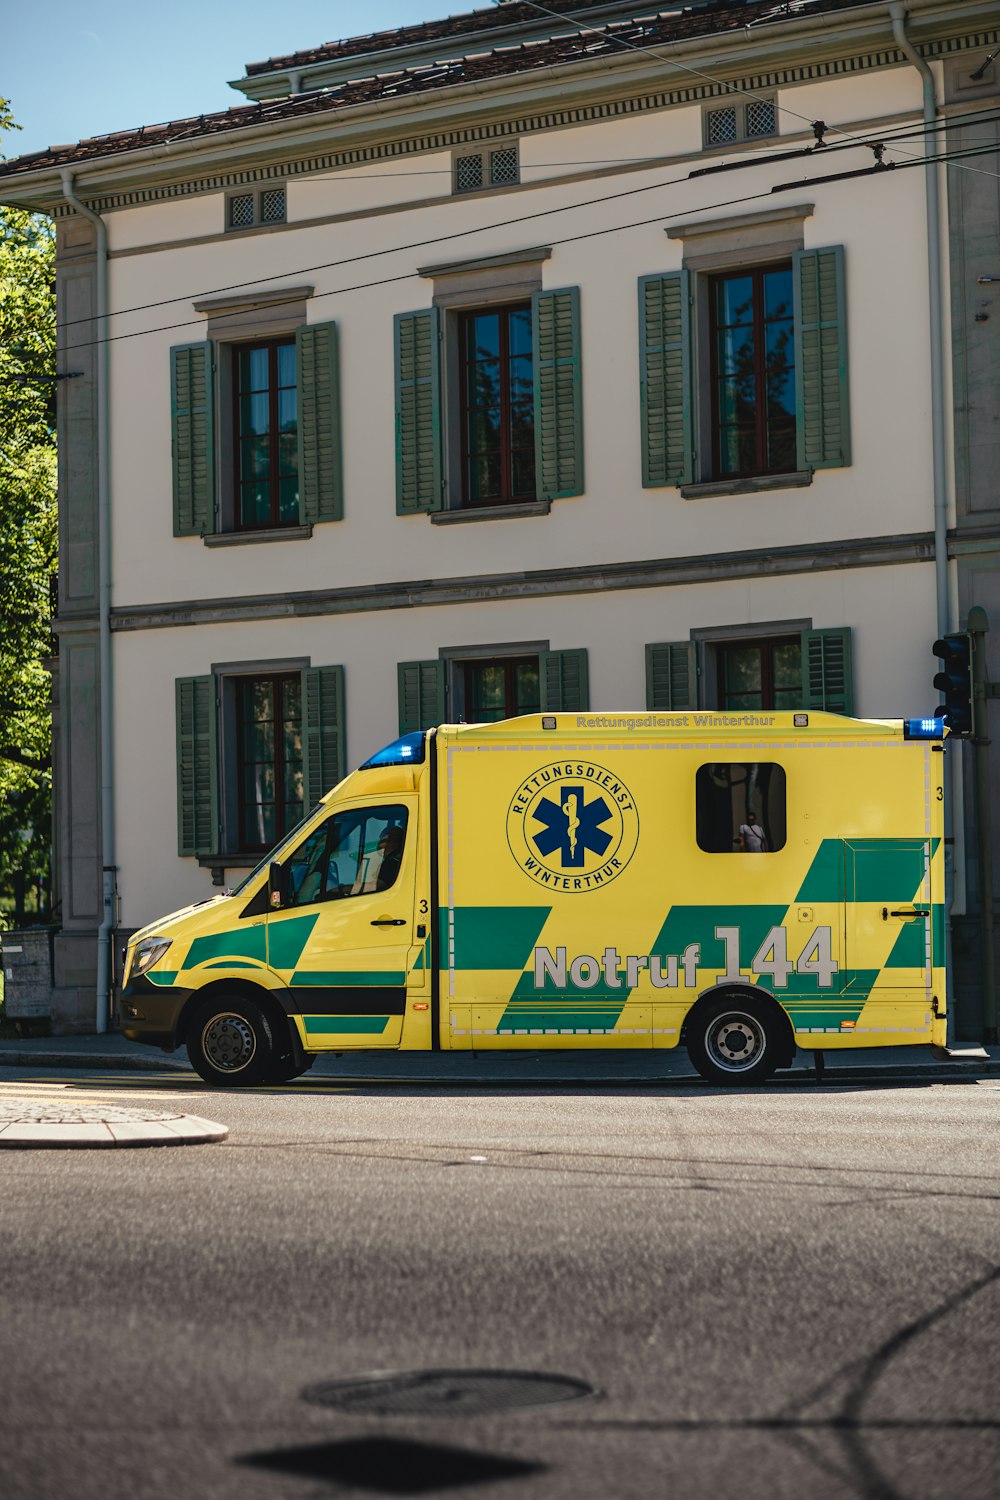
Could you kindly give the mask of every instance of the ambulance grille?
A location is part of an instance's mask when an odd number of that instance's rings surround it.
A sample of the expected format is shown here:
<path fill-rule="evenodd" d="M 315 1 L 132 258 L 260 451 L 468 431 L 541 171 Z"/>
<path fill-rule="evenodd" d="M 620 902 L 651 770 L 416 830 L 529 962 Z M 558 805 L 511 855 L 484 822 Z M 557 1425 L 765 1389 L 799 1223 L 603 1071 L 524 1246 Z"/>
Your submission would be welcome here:
<path fill-rule="evenodd" d="M 560 1375 L 498 1370 L 420 1370 L 387 1374 L 378 1374 L 315 1384 L 305 1388 L 301 1394 L 306 1401 L 352 1413 L 378 1415 L 472 1416 L 577 1399 L 595 1394 L 594 1389 L 581 1380 Z"/>

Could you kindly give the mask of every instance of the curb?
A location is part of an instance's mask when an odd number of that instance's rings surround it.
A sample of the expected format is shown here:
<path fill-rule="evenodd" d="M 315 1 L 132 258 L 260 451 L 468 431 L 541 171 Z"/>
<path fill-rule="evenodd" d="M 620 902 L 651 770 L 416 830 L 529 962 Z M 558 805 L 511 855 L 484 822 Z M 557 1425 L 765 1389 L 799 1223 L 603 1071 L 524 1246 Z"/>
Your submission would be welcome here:
<path fill-rule="evenodd" d="M 0 1067 L 32 1067 L 62 1069 L 79 1069 L 155 1071 L 187 1071 L 189 1065 L 164 1058 L 124 1055 L 119 1053 L 102 1055 L 94 1054 L 45 1052 L 39 1053 L 6 1051 L 0 1048 Z"/>
<path fill-rule="evenodd" d="M 697 1073 L 620 1075 L 609 1072 L 565 1075 L 533 1074 L 524 1072 L 465 1074 L 437 1074 L 401 1073 L 387 1076 L 386 1071 L 374 1066 L 370 1072 L 338 1071 L 311 1075 L 310 1082 L 322 1081 L 405 1086 L 433 1085 L 485 1086 L 489 1085 L 562 1086 L 598 1084 L 649 1085 L 700 1084 L 704 1082 Z M 932 1063 L 898 1063 L 873 1064 L 865 1067 L 828 1065 L 818 1081 L 812 1066 L 799 1064 L 774 1075 L 772 1080 L 779 1083 L 806 1080 L 823 1084 L 891 1079 L 939 1080 L 1000 1074 L 1000 1059 L 985 1058 Z M 0 1067 L 95 1071 L 177 1072 L 190 1073 L 189 1064 L 165 1058 L 108 1054 L 6 1052 L 0 1049 Z"/>
<path fill-rule="evenodd" d="M 47 1101 L 20 1100 L 13 1104 L 0 1105 L 0 1150 L 65 1149 L 96 1149 L 174 1146 L 216 1143 L 227 1139 L 229 1132 L 227 1126 L 195 1116 L 179 1113 L 51 1103 Z"/>

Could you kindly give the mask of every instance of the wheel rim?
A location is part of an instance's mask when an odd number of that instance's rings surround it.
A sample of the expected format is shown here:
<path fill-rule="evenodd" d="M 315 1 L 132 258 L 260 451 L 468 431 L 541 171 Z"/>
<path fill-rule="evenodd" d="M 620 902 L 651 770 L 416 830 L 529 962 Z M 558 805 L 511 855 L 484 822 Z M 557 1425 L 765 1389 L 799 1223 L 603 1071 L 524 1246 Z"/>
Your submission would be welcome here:
<path fill-rule="evenodd" d="M 257 1041 L 253 1028 L 246 1018 L 236 1013 L 219 1013 L 212 1017 L 203 1030 L 201 1040 L 204 1055 L 214 1069 L 221 1072 L 234 1073 L 243 1069 L 251 1062 L 257 1051 Z"/>
<path fill-rule="evenodd" d="M 711 1060 L 721 1069 L 730 1073 L 743 1073 L 754 1067 L 761 1059 L 766 1047 L 766 1036 L 763 1025 L 757 1018 L 746 1012 L 733 1011 L 714 1018 L 706 1033 L 706 1049 Z"/>

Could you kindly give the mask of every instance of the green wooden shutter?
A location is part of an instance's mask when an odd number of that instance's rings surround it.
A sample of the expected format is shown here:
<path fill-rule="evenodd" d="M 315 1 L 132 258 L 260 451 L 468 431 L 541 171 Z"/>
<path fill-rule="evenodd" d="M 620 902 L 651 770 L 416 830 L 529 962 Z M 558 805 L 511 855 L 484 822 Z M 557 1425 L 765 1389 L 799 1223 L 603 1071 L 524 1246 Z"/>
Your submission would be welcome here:
<path fill-rule="evenodd" d="M 302 722 L 304 809 L 307 813 L 316 807 L 322 797 L 343 778 L 345 771 L 345 751 L 344 670 L 342 666 L 328 666 L 302 670 Z"/>
<path fill-rule="evenodd" d="M 802 636 L 803 707 L 849 715 L 853 714 L 853 684 L 851 627 L 804 631 Z"/>
<path fill-rule="evenodd" d="M 793 256 L 796 357 L 797 462 L 800 469 L 848 466 L 851 459 L 844 251 L 841 246 L 795 252 Z"/>
<path fill-rule="evenodd" d="M 584 488 L 579 289 L 575 287 L 547 292 L 535 292 L 532 297 L 534 404 L 536 472 L 536 492 L 539 499 L 564 498 L 581 494 Z"/>
<path fill-rule="evenodd" d="M 296 333 L 298 471 L 301 521 L 314 523 L 340 520 L 343 514 L 342 452 L 340 403 L 338 334 L 335 322 L 300 326 Z"/>
<path fill-rule="evenodd" d="M 697 672 L 695 643 L 685 642 L 647 644 L 645 649 L 646 661 L 646 707 L 651 710 L 673 711 L 697 708 Z"/>
<path fill-rule="evenodd" d="M 441 510 L 443 502 L 443 480 L 441 402 L 440 316 L 437 308 L 395 316 L 394 322 L 396 458 L 396 507 L 399 515 Z"/>
<path fill-rule="evenodd" d="M 218 733 L 216 685 L 213 675 L 176 679 L 175 688 L 176 712 L 178 854 L 183 855 L 211 854 L 218 851 L 220 843 L 219 818 Z"/>
<path fill-rule="evenodd" d="M 691 276 L 687 270 L 662 275 L 641 277 L 639 290 L 640 402 L 643 487 L 692 484 L 694 476 L 693 399 L 691 341 Z"/>
<path fill-rule="evenodd" d="M 445 665 L 441 660 L 402 662 L 398 664 L 398 687 L 399 733 L 402 735 L 433 727 L 444 721 L 446 715 L 445 694 Z"/>
<path fill-rule="evenodd" d="M 171 394 L 173 513 L 174 536 L 203 535 L 214 531 L 215 470 L 211 343 L 203 342 L 171 348 Z"/>
<path fill-rule="evenodd" d="M 547 712 L 558 711 L 571 712 L 589 710 L 589 683 L 587 650 L 582 648 L 541 652 L 539 657 L 541 710 Z"/>

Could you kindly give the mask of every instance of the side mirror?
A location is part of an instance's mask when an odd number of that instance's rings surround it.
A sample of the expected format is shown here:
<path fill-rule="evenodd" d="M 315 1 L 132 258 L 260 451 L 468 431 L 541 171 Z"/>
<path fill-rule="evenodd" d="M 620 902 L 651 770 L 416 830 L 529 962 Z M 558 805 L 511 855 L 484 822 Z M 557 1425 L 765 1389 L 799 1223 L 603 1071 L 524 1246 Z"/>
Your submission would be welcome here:
<path fill-rule="evenodd" d="M 269 866 L 268 878 L 269 904 L 271 908 L 279 908 L 288 904 L 289 900 L 289 883 L 290 871 L 287 865 L 276 862 L 272 862 Z"/>

